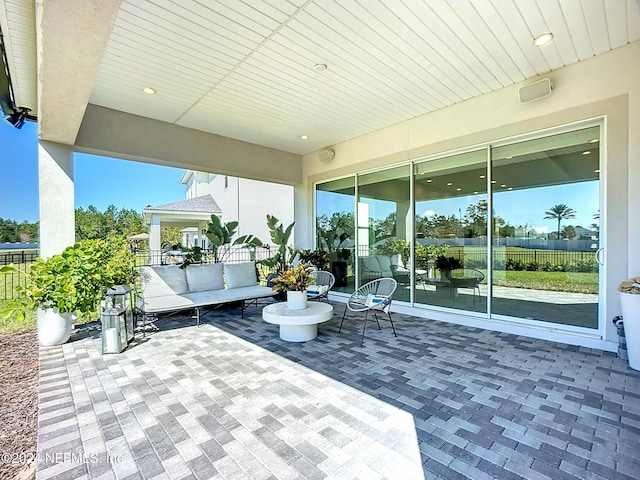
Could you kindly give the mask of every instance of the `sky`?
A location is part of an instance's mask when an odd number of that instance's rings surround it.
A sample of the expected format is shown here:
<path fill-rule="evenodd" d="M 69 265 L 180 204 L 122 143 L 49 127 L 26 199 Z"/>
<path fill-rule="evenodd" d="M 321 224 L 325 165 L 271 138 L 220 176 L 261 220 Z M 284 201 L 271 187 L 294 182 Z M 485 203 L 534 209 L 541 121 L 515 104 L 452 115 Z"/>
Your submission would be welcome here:
<path fill-rule="evenodd" d="M 75 153 L 74 158 L 75 206 L 85 208 L 93 204 L 101 213 L 110 205 L 114 205 L 119 209 L 133 209 L 141 213 L 148 204 L 154 206 L 186 199 L 186 186 L 179 183 L 185 170 L 99 156 Z M 19 223 L 26 221 L 32 223 L 39 220 L 38 202 L 37 139 L 37 125 L 32 122 L 26 122 L 21 129 L 16 129 L 4 121 L 0 122 L 0 218 L 14 220 Z"/>

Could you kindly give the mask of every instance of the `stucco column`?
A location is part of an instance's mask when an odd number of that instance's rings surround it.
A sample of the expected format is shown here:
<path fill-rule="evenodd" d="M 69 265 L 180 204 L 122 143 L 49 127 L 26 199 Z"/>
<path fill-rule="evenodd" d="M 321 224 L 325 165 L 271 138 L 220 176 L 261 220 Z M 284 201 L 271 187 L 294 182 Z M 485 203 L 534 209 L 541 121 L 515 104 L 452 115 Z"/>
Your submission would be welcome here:
<path fill-rule="evenodd" d="M 157 215 L 152 215 L 150 224 L 149 229 L 149 233 L 150 237 L 149 244 L 150 250 L 157 252 L 161 249 L 161 240 L 160 219 Z"/>
<path fill-rule="evenodd" d="M 638 248 L 638 240 L 640 237 L 640 216 L 638 214 L 640 203 L 640 136 L 636 133 L 640 131 L 640 87 L 636 83 L 629 96 L 629 147 L 628 170 L 628 254 L 628 267 L 627 278 L 640 276 L 640 252 Z"/>
<path fill-rule="evenodd" d="M 411 206 L 410 201 L 396 203 L 396 238 L 405 240 L 410 243 L 412 236 L 412 229 Z"/>
<path fill-rule="evenodd" d="M 62 252 L 66 247 L 75 244 L 74 192 L 73 161 L 73 147 L 52 142 L 40 141 L 38 148 L 39 207 L 39 214 L 40 218 L 39 229 L 40 257 L 46 258 Z"/>

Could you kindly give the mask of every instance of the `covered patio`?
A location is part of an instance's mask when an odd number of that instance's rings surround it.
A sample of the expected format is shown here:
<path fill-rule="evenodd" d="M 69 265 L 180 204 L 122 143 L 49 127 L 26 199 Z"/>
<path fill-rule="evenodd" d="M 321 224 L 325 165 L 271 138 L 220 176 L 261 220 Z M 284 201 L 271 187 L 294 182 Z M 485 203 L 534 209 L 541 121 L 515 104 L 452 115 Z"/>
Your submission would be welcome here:
<path fill-rule="evenodd" d="M 38 478 L 131 478 L 266 479 L 271 478 L 464 479 L 636 479 L 640 466 L 636 448 L 640 440 L 640 375 L 612 353 L 395 314 L 398 338 L 393 337 L 388 321 L 368 331 L 364 347 L 359 346 L 362 321 L 350 316 L 346 330 L 337 333 L 343 308 L 336 304 L 334 319 L 321 325 L 316 340 L 291 344 L 278 338 L 277 326 L 261 321 L 260 308 L 248 309 L 243 320 L 234 306 L 208 313 L 198 329 L 189 318 L 174 316 L 158 321 L 158 328 L 119 355 L 101 356 L 99 331 L 93 324 L 79 329 L 65 346 L 40 349 L 41 362 Z"/>
<path fill-rule="evenodd" d="M 98 328 L 81 327 L 68 345 L 41 349 L 38 478 L 262 478 L 430 478 L 637 479 L 640 436 L 640 375 L 616 357 L 617 331 L 610 318 L 621 313 L 617 285 L 640 270 L 638 205 L 640 193 L 640 4 L 633 0 L 611 2 L 478 0 L 472 2 L 263 0 L 230 2 L 111 0 L 97 2 L 0 0 L 0 25 L 12 87 L 6 106 L 11 115 L 37 117 L 41 255 L 48 258 L 74 243 L 74 152 L 78 152 L 285 184 L 295 187 L 295 247 L 313 249 L 316 230 L 315 185 L 400 165 L 413 172 L 415 162 L 472 148 L 594 121 L 599 122 L 600 237 L 602 241 L 598 327 L 588 334 L 514 320 L 393 302 L 400 336 L 370 330 L 364 348 L 359 348 L 359 322 L 338 334 L 336 317 L 321 327 L 318 339 L 302 344 L 283 343 L 255 309 L 243 321 L 235 308 L 209 313 L 200 329 L 178 317 L 159 322 L 160 329 L 118 356 L 101 356 Z M 539 47 L 533 37 L 553 32 L 553 42 Z M 526 97 L 534 84 L 547 86 L 540 96 Z M 332 301 L 345 301 L 346 294 L 334 294 Z"/>

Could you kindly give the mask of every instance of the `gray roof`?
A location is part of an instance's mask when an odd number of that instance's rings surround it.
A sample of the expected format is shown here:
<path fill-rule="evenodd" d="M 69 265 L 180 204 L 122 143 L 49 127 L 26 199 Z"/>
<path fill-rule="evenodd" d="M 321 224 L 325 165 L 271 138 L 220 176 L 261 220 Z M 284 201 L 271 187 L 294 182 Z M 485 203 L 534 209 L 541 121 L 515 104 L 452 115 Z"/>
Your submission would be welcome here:
<path fill-rule="evenodd" d="M 164 211 L 187 212 L 218 213 L 222 212 L 219 206 L 210 194 L 207 195 L 170 203 L 162 205 L 144 208 L 145 211 Z"/>

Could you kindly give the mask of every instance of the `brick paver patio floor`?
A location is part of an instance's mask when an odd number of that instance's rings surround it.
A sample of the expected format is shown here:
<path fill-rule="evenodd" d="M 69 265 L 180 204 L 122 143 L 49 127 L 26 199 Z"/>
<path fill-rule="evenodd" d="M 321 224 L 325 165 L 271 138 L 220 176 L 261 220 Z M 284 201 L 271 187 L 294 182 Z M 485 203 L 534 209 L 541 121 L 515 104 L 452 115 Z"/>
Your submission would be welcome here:
<path fill-rule="evenodd" d="M 382 332 L 370 324 L 364 347 L 359 347 L 362 321 L 352 316 L 343 333 L 337 333 L 343 306 L 337 303 L 333 320 L 320 325 L 318 338 L 301 344 L 280 341 L 277 326 L 262 321 L 260 308 L 249 308 L 241 320 L 239 307 L 209 312 L 198 329 L 191 318 L 173 316 L 159 321 L 159 328 L 119 355 L 101 356 L 99 331 L 95 326 L 79 328 L 67 345 L 41 348 L 37 478 L 100 479 L 298 479 L 516 479 L 640 479 L 640 375 L 611 353 L 394 314 L 398 338 L 394 338 L 388 321 L 381 321 Z"/>

